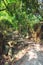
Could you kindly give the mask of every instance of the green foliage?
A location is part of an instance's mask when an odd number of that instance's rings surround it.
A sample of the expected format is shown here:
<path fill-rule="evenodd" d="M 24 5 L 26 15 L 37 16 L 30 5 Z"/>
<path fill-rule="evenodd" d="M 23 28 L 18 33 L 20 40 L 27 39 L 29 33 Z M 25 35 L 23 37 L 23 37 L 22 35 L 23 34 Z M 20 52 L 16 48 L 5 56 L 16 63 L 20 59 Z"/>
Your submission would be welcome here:
<path fill-rule="evenodd" d="M 1 26 L 1 28 L 4 28 L 5 29 L 5 27 L 9 29 L 10 27 L 15 30 L 21 30 L 23 32 L 24 31 L 24 32 L 27 32 L 29 27 L 30 29 L 35 29 L 33 28 L 36 23 L 39 23 L 41 19 L 41 16 L 40 15 L 39 16 L 36 16 L 34 15 L 35 13 L 38 12 L 38 4 L 36 0 L 0 0 L 0 26 Z M 4 27 L 4 26 L 6 26 Z"/>

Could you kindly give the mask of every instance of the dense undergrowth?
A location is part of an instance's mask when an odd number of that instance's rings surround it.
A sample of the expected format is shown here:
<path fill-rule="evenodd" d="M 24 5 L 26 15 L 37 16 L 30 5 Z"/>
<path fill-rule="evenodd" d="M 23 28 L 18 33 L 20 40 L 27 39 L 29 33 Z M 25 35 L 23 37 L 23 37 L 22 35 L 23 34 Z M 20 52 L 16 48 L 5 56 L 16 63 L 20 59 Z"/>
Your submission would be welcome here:
<path fill-rule="evenodd" d="M 21 30 L 21 32 L 24 32 L 24 33 L 28 31 L 28 28 L 33 29 L 34 28 L 34 26 L 36 23 L 39 23 L 42 18 L 41 15 L 38 13 L 37 9 L 38 10 L 38 4 L 37 1 L 34 1 L 34 4 L 32 0 L 29 0 L 29 1 L 22 1 L 22 0 L 16 1 L 16 0 L 11 0 L 11 1 L 10 0 L 9 1 L 8 0 L 6 1 L 6 0 L 2 0 L 0 1 L 0 27 L 4 31 L 4 30 L 7 31 L 10 28 L 14 30 Z M 36 5 L 34 6 L 34 5 Z M 37 12 L 37 13 L 36 12 Z M 36 13 L 36 14 L 35 13 Z M 38 13 L 38 14 L 37 13 Z"/>

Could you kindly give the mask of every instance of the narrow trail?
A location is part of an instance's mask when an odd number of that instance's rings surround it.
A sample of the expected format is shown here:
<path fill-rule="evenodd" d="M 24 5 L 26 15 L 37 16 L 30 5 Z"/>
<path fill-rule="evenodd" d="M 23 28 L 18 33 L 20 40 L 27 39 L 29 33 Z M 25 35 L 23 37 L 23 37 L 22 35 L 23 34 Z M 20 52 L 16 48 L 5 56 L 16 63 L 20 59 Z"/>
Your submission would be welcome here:
<path fill-rule="evenodd" d="M 24 57 L 13 65 L 43 65 L 43 46 L 42 46 L 39 44 L 33 44 L 29 46 L 31 47 L 29 48 L 28 46 L 28 50 Z"/>

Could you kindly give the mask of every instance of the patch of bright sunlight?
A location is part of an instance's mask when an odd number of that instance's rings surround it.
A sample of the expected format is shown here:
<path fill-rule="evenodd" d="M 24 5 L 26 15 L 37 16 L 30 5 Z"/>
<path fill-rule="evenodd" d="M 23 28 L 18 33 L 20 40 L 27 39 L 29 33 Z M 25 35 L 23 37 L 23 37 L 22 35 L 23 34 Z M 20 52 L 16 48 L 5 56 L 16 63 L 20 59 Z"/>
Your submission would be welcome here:
<path fill-rule="evenodd" d="M 31 59 L 37 59 L 37 54 L 34 49 L 31 49 L 29 52 L 29 60 L 28 58 L 29 62 Z"/>

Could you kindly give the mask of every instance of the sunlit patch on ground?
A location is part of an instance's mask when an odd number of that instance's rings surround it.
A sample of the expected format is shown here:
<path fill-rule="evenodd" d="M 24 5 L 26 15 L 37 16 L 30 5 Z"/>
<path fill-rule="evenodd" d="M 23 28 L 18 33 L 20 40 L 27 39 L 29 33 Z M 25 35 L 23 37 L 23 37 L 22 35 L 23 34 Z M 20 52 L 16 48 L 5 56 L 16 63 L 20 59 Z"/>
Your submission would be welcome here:
<path fill-rule="evenodd" d="M 29 54 L 29 60 L 28 58 L 29 62 L 31 59 L 36 59 L 37 58 L 37 54 L 36 54 L 35 50 L 31 49 L 28 54 Z"/>

